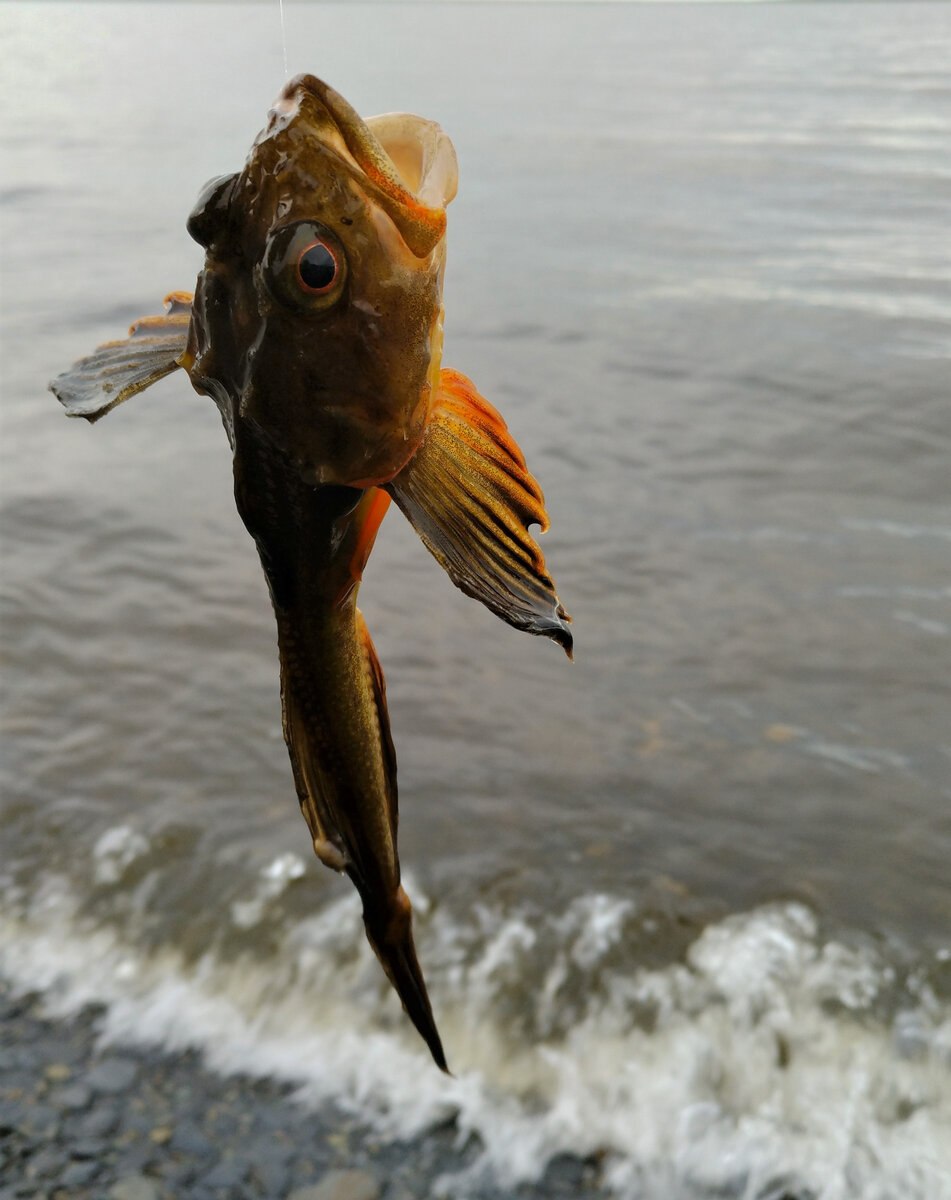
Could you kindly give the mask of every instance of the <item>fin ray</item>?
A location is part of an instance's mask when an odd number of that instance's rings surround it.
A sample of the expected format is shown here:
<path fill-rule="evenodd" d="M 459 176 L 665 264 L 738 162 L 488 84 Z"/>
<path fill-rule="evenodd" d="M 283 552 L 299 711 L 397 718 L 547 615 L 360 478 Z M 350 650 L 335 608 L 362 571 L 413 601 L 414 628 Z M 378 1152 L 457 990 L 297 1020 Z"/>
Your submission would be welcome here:
<path fill-rule="evenodd" d="M 165 298 L 165 314 L 144 317 L 133 323 L 126 338 L 105 343 L 53 380 L 50 387 L 71 417 L 82 417 L 93 423 L 123 402 L 142 391 L 181 366 L 187 343 L 192 297 L 188 293 L 174 292 Z"/>
<path fill-rule="evenodd" d="M 555 639 L 571 658 L 573 638 L 568 625 L 570 618 L 559 601 L 542 552 L 528 528 L 536 523 L 544 533 L 549 523 L 540 486 L 528 470 L 523 455 L 500 415 L 464 375 L 444 368 L 440 373 L 436 404 L 422 444 L 407 466 L 385 487 L 440 564 L 460 590 L 477 599 L 514 627 Z"/>

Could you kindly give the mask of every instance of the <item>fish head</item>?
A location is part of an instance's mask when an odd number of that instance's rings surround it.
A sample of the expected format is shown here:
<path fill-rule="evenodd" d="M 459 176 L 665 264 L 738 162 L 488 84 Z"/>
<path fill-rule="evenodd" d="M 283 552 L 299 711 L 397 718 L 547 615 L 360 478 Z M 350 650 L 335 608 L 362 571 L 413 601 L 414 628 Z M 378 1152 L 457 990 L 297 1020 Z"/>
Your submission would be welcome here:
<path fill-rule="evenodd" d="M 437 124 L 405 113 L 362 120 L 340 95 L 311 75 L 291 79 L 275 103 L 242 171 L 207 184 L 188 222 L 189 232 L 207 251 L 197 283 L 185 365 L 196 388 L 215 398 L 233 438 L 237 422 L 279 452 L 307 483 L 365 487 L 390 481 L 420 445 L 436 390 L 442 347 L 442 287 L 445 257 L 445 208 L 456 192 L 457 168 L 452 142 Z"/>

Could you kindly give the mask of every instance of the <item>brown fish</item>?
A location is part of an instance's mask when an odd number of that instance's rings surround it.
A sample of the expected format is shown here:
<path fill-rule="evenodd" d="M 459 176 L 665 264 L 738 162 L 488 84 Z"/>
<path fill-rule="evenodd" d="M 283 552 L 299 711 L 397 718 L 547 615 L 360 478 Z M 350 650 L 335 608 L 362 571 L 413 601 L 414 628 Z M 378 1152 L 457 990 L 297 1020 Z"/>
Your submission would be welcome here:
<path fill-rule="evenodd" d="M 404 113 L 363 120 L 336 92 L 310 74 L 287 83 L 241 171 L 208 184 L 188 220 L 188 231 L 207 251 L 194 293 L 168 296 L 166 314 L 136 321 L 127 339 L 105 344 L 50 385 L 70 415 L 93 421 L 175 369 L 185 369 L 194 388 L 216 402 L 232 445 L 237 509 L 257 545 L 277 617 L 284 730 L 300 804 L 321 862 L 350 876 L 361 896 L 366 934 L 405 1009 L 442 1070 L 447 1065 L 413 942 L 410 903 L 401 885 L 398 853 L 396 765 L 380 665 L 356 601 L 362 572 L 392 497 L 455 583 L 515 627 L 553 638 L 571 655 L 572 635 L 529 524 L 548 525 L 542 494 L 504 422 L 464 376 L 441 368 L 446 206 L 456 193 L 457 171 L 453 144 L 436 124 Z"/>

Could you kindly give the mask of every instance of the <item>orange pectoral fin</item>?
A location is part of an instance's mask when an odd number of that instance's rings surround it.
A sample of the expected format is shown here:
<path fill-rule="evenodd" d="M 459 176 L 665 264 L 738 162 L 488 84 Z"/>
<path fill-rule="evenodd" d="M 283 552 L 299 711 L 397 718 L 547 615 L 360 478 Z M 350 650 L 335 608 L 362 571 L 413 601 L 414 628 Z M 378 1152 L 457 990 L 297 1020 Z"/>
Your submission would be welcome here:
<path fill-rule="evenodd" d="M 82 417 L 93 423 L 124 401 L 137 394 L 181 366 L 186 347 L 191 311 L 192 295 L 176 291 L 165 298 L 166 312 L 160 315 L 144 317 L 133 323 L 127 338 L 103 344 L 51 382 L 50 387 L 71 417 Z"/>
<path fill-rule="evenodd" d="M 524 457 L 499 413 L 477 392 L 472 382 L 458 372 L 442 370 L 435 407 L 421 447 L 407 465 L 386 488 L 455 584 L 514 627 L 555 639 L 571 658 L 573 641 L 567 613 L 559 601 L 541 550 L 527 528 L 537 523 L 543 532 L 549 526 L 541 489 L 526 467 Z"/>
<path fill-rule="evenodd" d="M 362 502 L 361 517 L 359 529 L 350 562 L 350 570 L 353 581 L 359 583 L 373 546 L 380 526 L 390 504 L 390 496 L 381 489 L 375 487 L 370 489 Z"/>

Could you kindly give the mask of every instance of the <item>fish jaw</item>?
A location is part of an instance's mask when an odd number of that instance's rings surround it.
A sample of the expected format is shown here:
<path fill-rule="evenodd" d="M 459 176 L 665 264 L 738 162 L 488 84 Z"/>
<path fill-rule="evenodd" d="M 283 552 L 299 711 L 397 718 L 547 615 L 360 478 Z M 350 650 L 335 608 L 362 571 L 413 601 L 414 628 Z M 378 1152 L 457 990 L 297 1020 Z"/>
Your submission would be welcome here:
<path fill-rule="evenodd" d="M 455 197 L 458 180 L 457 160 L 451 141 L 436 123 L 410 114 L 394 113 L 363 120 L 338 92 L 312 74 L 300 74 L 289 81 L 269 112 L 269 122 L 256 144 L 283 133 L 292 123 L 302 119 L 311 126 L 311 136 L 327 145 L 342 161 L 352 163 L 389 217 L 393 220 L 407 246 L 420 258 L 427 258 L 445 237 L 447 204 Z"/>

